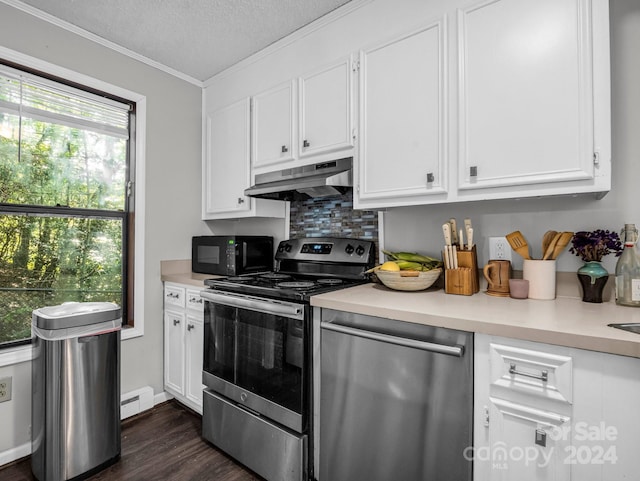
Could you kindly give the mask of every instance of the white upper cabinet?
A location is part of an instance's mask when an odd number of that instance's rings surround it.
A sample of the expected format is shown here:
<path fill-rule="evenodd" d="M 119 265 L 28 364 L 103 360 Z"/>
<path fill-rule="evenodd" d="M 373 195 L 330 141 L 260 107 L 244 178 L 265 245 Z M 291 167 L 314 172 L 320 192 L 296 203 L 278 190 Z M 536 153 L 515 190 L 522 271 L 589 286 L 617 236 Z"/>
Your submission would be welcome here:
<path fill-rule="evenodd" d="M 352 116 L 352 62 L 350 57 L 338 63 L 303 76 L 299 80 L 299 150 L 298 154 L 300 158 L 348 150 L 353 147 Z"/>
<path fill-rule="evenodd" d="M 251 129 L 251 176 L 353 156 L 354 206 L 360 209 L 562 195 L 594 194 L 599 198 L 611 189 L 611 105 L 609 0 L 456 0 L 437 2 L 406 0 L 378 0 L 348 3 L 334 14 L 211 79 L 205 89 L 216 109 L 225 104 L 225 99 L 252 98 Z"/>
<path fill-rule="evenodd" d="M 253 96 L 252 135 L 252 146 L 253 168 L 255 169 L 276 164 L 281 164 L 293 160 L 296 151 L 295 122 L 295 108 L 296 104 L 295 93 L 295 81 L 290 81 Z"/>
<path fill-rule="evenodd" d="M 254 173 L 263 173 L 328 160 L 333 160 L 352 155 L 353 143 L 353 129 L 352 80 L 351 61 L 349 57 L 279 85 L 252 97 L 252 156 Z"/>
<path fill-rule="evenodd" d="M 202 219 L 207 220 L 256 216 L 273 217 L 284 217 L 284 207 L 282 202 L 252 198 L 244 196 L 244 190 L 250 186 L 250 98 L 245 98 L 232 104 L 205 114 L 205 128 L 203 172 L 203 204 Z"/>
<path fill-rule="evenodd" d="M 359 187 L 356 198 L 358 207 L 378 207 L 424 203 L 426 198 L 446 191 L 447 136 L 445 87 L 446 83 L 446 60 L 445 23 L 443 19 L 425 27 L 360 53 L 359 126 L 358 171 Z"/>
<path fill-rule="evenodd" d="M 498 197 L 511 197 L 517 195 L 520 186 L 572 181 L 580 190 L 598 190 L 596 179 L 600 153 L 594 143 L 594 103 L 592 42 L 599 40 L 593 36 L 591 0 L 491 0 L 459 11 L 458 20 L 459 66 L 459 158 L 458 186 L 460 190 L 510 187 Z"/>

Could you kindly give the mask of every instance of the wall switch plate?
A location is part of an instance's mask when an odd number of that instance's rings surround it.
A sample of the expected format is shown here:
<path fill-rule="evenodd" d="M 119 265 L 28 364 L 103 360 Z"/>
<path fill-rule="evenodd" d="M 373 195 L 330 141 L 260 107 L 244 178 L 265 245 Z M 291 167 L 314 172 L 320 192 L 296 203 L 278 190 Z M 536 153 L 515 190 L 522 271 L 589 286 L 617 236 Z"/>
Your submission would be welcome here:
<path fill-rule="evenodd" d="M 3 402 L 11 400 L 11 395 L 12 379 L 11 377 L 8 377 L 0 379 L 0 402 Z"/>
<path fill-rule="evenodd" d="M 507 260 L 512 261 L 512 251 L 506 237 L 489 237 L 489 260 Z"/>

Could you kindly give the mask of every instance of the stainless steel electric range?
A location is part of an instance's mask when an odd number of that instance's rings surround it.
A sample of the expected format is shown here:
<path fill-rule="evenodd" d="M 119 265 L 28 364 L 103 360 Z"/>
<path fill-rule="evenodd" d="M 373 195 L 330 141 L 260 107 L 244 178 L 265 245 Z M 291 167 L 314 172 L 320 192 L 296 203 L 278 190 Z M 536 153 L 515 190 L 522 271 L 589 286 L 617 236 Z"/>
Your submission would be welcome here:
<path fill-rule="evenodd" d="M 266 479 L 299 481 L 313 478 L 312 391 L 312 362 L 313 336 L 310 296 L 366 282 L 365 271 L 374 266 L 375 249 L 373 241 L 337 238 L 303 238 L 284 241 L 279 244 L 275 257 L 276 267 L 273 272 L 206 280 L 207 289 L 200 293 L 205 303 L 205 324 L 203 378 L 205 384 L 203 414 L 203 437 Z"/>

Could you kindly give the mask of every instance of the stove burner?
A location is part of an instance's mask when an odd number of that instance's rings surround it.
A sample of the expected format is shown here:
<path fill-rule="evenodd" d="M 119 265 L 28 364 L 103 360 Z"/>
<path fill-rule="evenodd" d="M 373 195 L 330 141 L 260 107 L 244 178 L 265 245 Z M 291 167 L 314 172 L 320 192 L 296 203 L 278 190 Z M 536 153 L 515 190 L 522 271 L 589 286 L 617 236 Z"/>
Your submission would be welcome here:
<path fill-rule="evenodd" d="M 280 280 L 289 279 L 292 277 L 291 276 L 287 274 L 275 273 L 267 273 L 259 276 L 260 278 L 272 280 Z"/>
<path fill-rule="evenodd" d="M 344 282 L 340 279 L 332 278 L 328 278 L 324 279 L 320 279 L 317 281 L 319 284 L 328 285 L 338 285 L 343 283 Z"/>
<path fill-rule="evenodd" d="M 312 287 L 314 286 L 314 282 L 310 281 L 293 281 L 289 282 L 280 282 L 276 284 L 276 287 L 283 288 L 307 288 Z"/>

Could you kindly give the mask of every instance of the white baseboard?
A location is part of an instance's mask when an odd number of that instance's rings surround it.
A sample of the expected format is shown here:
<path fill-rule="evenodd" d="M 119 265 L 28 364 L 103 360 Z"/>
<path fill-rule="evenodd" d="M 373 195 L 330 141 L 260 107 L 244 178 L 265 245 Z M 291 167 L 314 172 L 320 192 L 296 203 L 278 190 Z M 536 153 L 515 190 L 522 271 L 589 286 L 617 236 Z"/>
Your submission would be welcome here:
<path fill-rule="evenodd" d="M 174 396 L 166 391 L 162 391 L 154 396 L 154 405 L 157 405 L 170 400 L 174 398 Z"/>
<path fill-rule="evenodd" d="M 7 464 L 27 456 L 31 455 L 31 443 L 29 442 L 5 451 L 0 452 L 0 466 Z"/>

